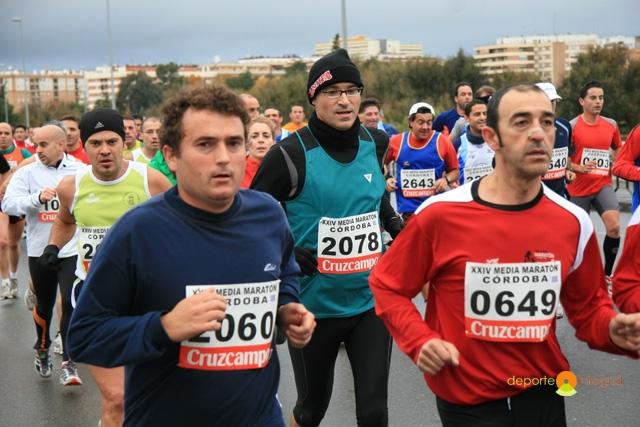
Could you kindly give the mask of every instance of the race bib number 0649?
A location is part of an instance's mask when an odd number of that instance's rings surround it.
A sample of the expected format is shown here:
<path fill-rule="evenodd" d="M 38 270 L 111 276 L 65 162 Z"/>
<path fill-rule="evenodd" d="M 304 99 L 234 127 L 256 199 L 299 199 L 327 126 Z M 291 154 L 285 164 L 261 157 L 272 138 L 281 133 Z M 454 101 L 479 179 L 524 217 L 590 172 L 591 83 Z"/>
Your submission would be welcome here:
<path fill-rule="evenodd" d="M 182 341 L 179 354 L 179 366 L 182 368 L 200 370 L 235 370 L 258 369 L 265 367 L 270 360 L 272 349 L 272 339 L 275 327 L 279 287 L 280 280 L 275 281 L 243 284 L 186 286 L 187 297 L 213 288 L 227 300 L 227 306 L 225 317 L 221 323 L 221 330 L 209 331 L 188 340 Z"/>
<path fill-rule="evenodd" d="M 465 334 L 471 338 L 489 341 L 508 342 L 540 342 L 546 339 L 555 315 L 561 284 L 561 263 L 557 261 L 536 263 L 522 263 L 488 264 L 467 262 L 465 274 Z"/>
<path fill-rule="evenodd" d="M 327 274 L 347 274 L 368 271 L 372 269 L 379 259 L 382 249 L 380 226 L 377 211 L 369 213 L 341 218 L 322 217 L 319 222 L 318 231 L 318 250 L 317 255 L 319 272 Z"/>

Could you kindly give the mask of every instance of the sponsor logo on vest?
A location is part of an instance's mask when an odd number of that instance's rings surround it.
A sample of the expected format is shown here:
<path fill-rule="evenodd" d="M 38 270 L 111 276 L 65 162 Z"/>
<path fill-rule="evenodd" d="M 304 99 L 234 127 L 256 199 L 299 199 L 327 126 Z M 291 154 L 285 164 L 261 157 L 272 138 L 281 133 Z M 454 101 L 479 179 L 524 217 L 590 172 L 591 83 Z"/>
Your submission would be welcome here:
<path fill-rule="evenodd" d="M 370 183 L 372 182 L 372 174 L 370 173 L 363 175 L 366 180 Z"/>
<path fill-rule="evenodd" d="M 101 122 L 97 122 L 97 123 L 94 128 L 95 129 L 103 128 L 104 126 Z"/>

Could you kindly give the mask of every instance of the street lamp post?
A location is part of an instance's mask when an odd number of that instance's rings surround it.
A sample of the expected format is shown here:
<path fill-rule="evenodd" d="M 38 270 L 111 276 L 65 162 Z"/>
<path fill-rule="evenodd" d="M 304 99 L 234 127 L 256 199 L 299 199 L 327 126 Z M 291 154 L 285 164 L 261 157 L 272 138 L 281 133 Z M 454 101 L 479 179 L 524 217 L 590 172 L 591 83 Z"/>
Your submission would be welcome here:
<path fill-rule="evenodd" d="M 26 95 L 24 101 L 25 116 L 26 126 L 28 128 L 30 127 L 29 112 L 29 103 L 30 91 L 29 82 L 26 73 L 25 57 L 23 37 L 23 28 L 22 24 L 23 20 L 21 17 L 14 17 L 11 21 L 19 23 L 20 33 L 20 43 L 22 58 L 22 69 L 23 77 L 25 88 Z"/>
<path fill-rule="evenodd" d="M 4 121 L 9 124 L 8 105 L 7 97 L 6 84 L 6 80 L 3 80 L 3 88 L 2 86 L 3 91 L 4 109 L 4 115 L 5 119 Z"/>
<path fill-rule="evenodd" d="M 108 46 L 109 61 L 110 73 L 110 89 L 111 105 L 112 109 L 116 110 L 115 88 L 113 68 L 112 43 L 111 38 L 111 34 L 110 11 L 109 0 L 106 0 L 107 16 L 107 24 Z"/>
<path fill-rule="evenodd" d="M 347 31 L 346 7 L 346 0 L 341 0 L 342 18 L 342 26 L 343 46 L 345 50 L 348 50 Z"/>

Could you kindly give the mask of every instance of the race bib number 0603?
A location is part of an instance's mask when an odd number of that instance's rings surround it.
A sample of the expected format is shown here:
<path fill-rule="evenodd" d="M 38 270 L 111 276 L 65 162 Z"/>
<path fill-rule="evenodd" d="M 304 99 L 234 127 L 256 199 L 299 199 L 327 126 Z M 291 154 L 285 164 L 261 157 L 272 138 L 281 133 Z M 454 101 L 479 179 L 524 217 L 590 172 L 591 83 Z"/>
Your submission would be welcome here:
<path fill-rule="evenodd" d="M 536 263 L 516 263 L 490 264 L 467 262 L 465 276 L 465 332 L 468 337 L 487 341 L 510 342 L 540 342 L 545 340 L 551 327 L 558 302 L 561 284 L 561 263 L 557 261 Z"/>
<path fill-rule="evenodd" d="M 221 370 L 243 370 L 264 368 L 269 362 L 272 351 L 272 339 L 276 324 L 276 320 L 279 286 L 280 280 L 266 282 L 222 285 L 204 285 L 186 286 L 187 297 L 213 288 L 227 300 L 227 306 L 225 317 L 221 323 L 221 330 L 209 331 L 181 343 L 179 355 L 179 367 L 188 369 L 216 371 Z"/>
<path fill-rule="evenodd" d="M 584 148 L 582 154 L 581 165 L 585 165 L 591 161 L 595 162 L 595 167 L 589 172 L 592 174 L 609 176 L 610 164 L 610 154 L 608 150 L 593 149 L 589 148 Z"/>
<path fill-rule="evenodd" d="M 377 263 L 382 251 L 382 245 L 379 220 L 377 211 L 368 213 L 342 218 L 322 217 L 319 222 L 318 231 L 318 250 L 317 255 L 319 272 L 327 274 L 347 274 L 368 271 Z"/>

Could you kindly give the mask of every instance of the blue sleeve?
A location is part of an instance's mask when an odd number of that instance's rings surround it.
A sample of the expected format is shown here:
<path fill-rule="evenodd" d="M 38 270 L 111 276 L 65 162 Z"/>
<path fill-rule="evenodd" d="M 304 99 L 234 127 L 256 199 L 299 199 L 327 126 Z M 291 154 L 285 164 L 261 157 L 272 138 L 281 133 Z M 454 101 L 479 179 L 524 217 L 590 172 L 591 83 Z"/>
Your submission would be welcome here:
<path fill-rule="evenodd" d="M 445 123 L 445 116 L 446 112 L 443 112 L 436 117 L 433 123 L 433 129 L 439 132 L 443 132 Z"/>
<path fill-rule="evenodd" d="M 20 149 L 21 153 L 24 159 L 28 158 L 32 156 L 32 153 L 27 150 L 28 149 L 22 148 Z"/>
<path fill-rule="evenodd" d="M 135 284 L 132 279 L 131 266 L 132 249 L 131 222 L 125 217 L 114 225 L 103 241 L 97 254 L 93 261 L 78 302 L 71 319 L 66 343 L 71 358 L 76 361 L 106 367 L 111 367 L 143 362 L 160 357 L 172 342 L 167 335 L 160 321 L 161 312 L 157 311 L 148 312 L 141 315 L 130 315 L 136 292 Z"/>

